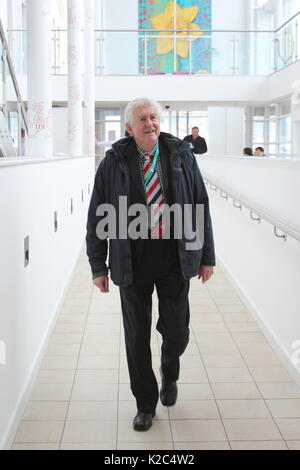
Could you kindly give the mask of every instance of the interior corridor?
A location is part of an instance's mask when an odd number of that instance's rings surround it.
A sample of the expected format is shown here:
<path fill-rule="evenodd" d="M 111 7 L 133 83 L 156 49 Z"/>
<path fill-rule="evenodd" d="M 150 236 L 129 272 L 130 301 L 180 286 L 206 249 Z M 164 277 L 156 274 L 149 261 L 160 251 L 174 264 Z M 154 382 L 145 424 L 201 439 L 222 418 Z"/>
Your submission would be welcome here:
<path fill-rule="evenodd" d="M 110 294 L 102 294 L 92 285 L 90 268 L 83 246 L 61 310 L 49 342 L 32 392 L 15 437 L 12 449 L 187 449 L 300 449 L 300 390 L 285 368 L 220 267 L 216 265 L 214 276 L 205 284 L 193 277 L 190 287 L 191 327 L 190 343 L 181 360 L 178 401 L 174 407 L 158 405 L 152 428 L 145 433 L 133 431 L 132 420 L 136 411 L 135 401 L 130 389 L 124 344 L 118 288 L 110 282 Z M 153 306 L 152 349 L 154 370 L 159 382 L 160 336 L 155 327 L 157 319 L 157 300 Z"/>

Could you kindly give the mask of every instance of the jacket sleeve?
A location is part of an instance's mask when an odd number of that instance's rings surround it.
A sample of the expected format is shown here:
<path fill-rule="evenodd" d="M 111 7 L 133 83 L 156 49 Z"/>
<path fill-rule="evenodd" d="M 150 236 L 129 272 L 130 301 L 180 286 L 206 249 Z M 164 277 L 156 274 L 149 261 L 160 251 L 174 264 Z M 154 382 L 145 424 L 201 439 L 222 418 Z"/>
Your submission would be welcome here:
<path fill-rule="evenodd" d="M 209 207 L 209 201 L 208 196 L 205 185 L 203 181 L 201 173 L 199 169 L 197 161 L 194 155 L 193 156 L 194 182 L 194 200 L 195 204 L 204 204 L 204 234 L 203 253 L 201 261 L 201 265 L 214 266 L 216 265 L 213 232 L 212 224 Z"/>
<path fill-rule="evenodd" d="M 101 219 L 101 217 L 96 215 L 96 212 L 99 205 L 105 203 L 105 189 L 104 182 L 105 158 L 100 164 L 96 173 L 94 181 L 94 186 L 89 207 L 87 223 L 86 227 L 87 231 L 86 236 L 86 251 L 92 271 L 92 278 L 94 279 L 97 277 L 108 274 L 108 270 L 106 262 L 107 258 L 108 244 L 107 238 L 102 240 L 98 238 L 96 231 L 97 224 Z"/>

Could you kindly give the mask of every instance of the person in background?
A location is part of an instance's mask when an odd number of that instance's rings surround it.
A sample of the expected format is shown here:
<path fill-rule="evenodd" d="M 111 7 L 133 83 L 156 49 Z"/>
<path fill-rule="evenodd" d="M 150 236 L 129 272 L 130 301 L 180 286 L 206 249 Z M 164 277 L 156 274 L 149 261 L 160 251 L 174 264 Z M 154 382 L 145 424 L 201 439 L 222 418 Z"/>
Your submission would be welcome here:
<path fill-rule="evenodd" d="M 199 136 L 199 128 L 195 126 L 195 127 L 192 128 L 192 134 L 185 137 L 184 138 L 183 140 L 189 143 L 190 147 L 194 154 L 203 154 L 207 152 L 207 145 L 205 140 L 203 137 Z"/>
<path fill-rule="evenodd" d="M 264 157 L 265 156 L 264 152 L 264 148 L 260 146 L 256 148 L 254 152 L 254 156 Z"/>
<path fill-rule="evenodd" d="M 248 147 L 247 147 L 243 149 L 243 156 L 253 156 L 253 153 L 252 148 Z"/>

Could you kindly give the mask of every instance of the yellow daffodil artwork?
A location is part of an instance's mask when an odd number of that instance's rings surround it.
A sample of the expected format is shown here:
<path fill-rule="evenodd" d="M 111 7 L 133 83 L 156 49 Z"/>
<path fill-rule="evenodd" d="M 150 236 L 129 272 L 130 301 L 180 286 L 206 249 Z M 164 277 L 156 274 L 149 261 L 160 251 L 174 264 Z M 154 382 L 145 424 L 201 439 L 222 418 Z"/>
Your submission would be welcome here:
<path fill-rule="evenodd" d="M 166 6 L 165 11 L 150 18 L 153 27 L 157 30 L 171 30 L 175 29 L 180 30 L 187 30 L 191 33 L 184 31 L 175 33 L 176 41 L 171 37 L 162 37 L 165 36 L 170 36 L 174 33 L 166 31 L 159 31 L 159 37 L 157 40 L 157 55 L 163 55 L 173 51 L 176 43 L 176 54 L 182 58 L 187 58 L 189 55 L 189 35 L 195 40 L 204 34 L 200 29 L 200 28 L 197 24 L 193 23 L 198 13 L 199 9 L 197 6 L 193 6 L 182 8 L 176 3 L 174 1 L 170 1 Z"/>

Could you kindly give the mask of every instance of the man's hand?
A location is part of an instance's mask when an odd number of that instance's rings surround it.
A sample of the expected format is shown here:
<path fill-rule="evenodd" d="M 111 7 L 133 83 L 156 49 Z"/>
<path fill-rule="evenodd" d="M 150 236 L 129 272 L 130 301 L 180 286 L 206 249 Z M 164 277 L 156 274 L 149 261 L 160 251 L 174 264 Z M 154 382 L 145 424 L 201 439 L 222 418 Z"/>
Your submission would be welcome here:
<path fill-rule="evenodd" d="M 105 276 L 101 276 L 94 279 L 93 282 L 94 285 L 99 288 L 102 293 L 106 293 L 109 292 L 109 280 L 108 276 L 104 275 Z"/>
<path fill-rule="evenodd" d="M 198 274 L 198 278 L 199 280 L 202 276 L 202 283 L 204 283 L 209 280 L 209 279 L 213 274 L 213 266 L 211 266 L 201 265 L 199 268 Z"/>

